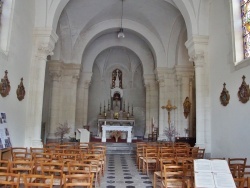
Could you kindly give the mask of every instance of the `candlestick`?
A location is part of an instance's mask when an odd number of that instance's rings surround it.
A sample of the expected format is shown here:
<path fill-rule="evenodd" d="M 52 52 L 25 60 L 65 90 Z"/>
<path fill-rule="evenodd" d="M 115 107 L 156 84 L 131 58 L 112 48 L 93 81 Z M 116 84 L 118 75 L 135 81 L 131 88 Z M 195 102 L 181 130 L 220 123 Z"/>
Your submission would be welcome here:
<path fill-rule="evenodd" d="M 132 106 L 132 111 L 131 115 L 133 116 L 133 103 Z"/>
<path fill-rule="evenodd" d="M 125 100 L 124 103 L 123 112 L 125 112 Z"/>

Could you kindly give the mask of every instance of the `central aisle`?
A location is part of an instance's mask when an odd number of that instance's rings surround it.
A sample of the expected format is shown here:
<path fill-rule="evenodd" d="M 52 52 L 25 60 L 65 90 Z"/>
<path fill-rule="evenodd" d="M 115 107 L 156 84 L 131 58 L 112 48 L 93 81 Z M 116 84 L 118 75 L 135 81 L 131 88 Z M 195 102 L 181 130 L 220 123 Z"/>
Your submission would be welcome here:
<path fill-rule="evenodd" d="M 152 188 L 152 182 L 150 178 L 146 175 L 145 175 L 140 172 L 138 172 L 135 161 L 135 155 L 126 155 L 122 154 L 122 155 L 117 154 L 119 155 L 110 154 L 112 155 L 107 155 L 107 164 L 105 174 L 103 178 L 102 176 L 101 183 L 101 188 Z"/>

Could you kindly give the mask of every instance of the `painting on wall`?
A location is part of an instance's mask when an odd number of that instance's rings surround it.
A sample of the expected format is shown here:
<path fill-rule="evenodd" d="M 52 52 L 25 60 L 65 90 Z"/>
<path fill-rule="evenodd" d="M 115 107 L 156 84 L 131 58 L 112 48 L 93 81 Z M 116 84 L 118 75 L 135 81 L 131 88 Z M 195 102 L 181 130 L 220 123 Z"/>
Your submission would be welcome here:
<path fill-rule="evenodd" d="M 1 118 L 0 123 L 0 149 L 2 149 L 12 147 L 12 145 L 9 132 L 7 124 L 7 118 L 6 113 L 2 112 L 0 114 L 0 120 Z"/>

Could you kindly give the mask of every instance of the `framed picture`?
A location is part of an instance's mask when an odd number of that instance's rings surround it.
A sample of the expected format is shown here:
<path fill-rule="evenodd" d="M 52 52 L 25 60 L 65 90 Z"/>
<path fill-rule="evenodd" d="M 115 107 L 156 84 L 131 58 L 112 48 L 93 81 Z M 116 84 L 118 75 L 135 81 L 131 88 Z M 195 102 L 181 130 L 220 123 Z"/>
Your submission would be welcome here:
<path fill-rule="evenodd" d="M 228 102 L 229 104 L 230 96 L 228 90 L 226 89 L 226 85 L 224 82 L 223 87 L 223 89 L 221 93 L 220 98 L 221 103 L 223 106 L 227 106 Z"/>
<path fill-rule="evenodd" d="M 246 103 L 249 99 L 250 94 L 249 85 L 247 85 L 245 81 L 245 77 L 244 74 L 242 78 L 243 80 L 241 86 L 239 87 L 238 96 L 239 100 L 243 103 Z"/>

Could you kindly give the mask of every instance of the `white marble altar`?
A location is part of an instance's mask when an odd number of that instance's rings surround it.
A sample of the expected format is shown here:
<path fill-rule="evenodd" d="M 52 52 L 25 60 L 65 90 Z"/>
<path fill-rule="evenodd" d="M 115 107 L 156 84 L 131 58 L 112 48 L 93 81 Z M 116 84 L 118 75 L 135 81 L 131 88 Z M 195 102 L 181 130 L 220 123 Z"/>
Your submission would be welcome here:
<path fill-rule="evenodd" d="M 97 134 L 100 138 L 101 134 L 101 127 L 104 125 L 120 126 L 134 126 L 135 124 L 135 120 L 127 119 L 129 120 L 124 120 L 124 119 L 122 120 L 118 119 L 120 120 L 114 119 L 98 119 L 98 132 Z"/>
<path fill-rule="evenodd" d="M 102 125 L 102 142 L 106 142 L 106 132 L 109 131 L 118 131 L 127 132 L 127 143 L 131 143 L 132 141 L 132 135 L 131 137 L 132 129 L 134 127 L 130 126 L 114 126 L 106 125 Z"/>

